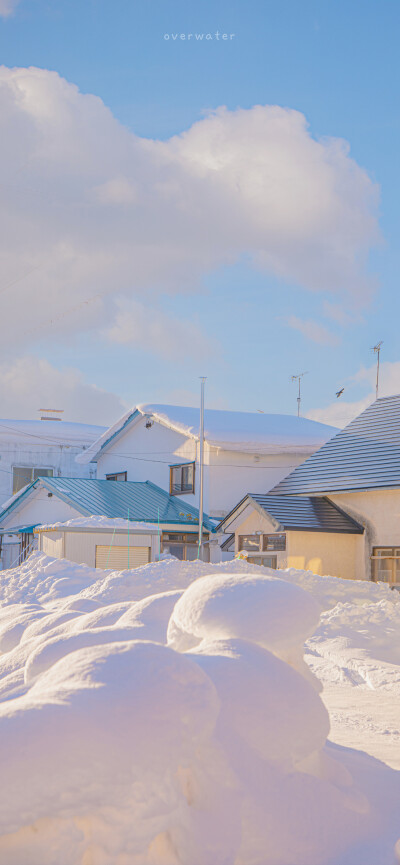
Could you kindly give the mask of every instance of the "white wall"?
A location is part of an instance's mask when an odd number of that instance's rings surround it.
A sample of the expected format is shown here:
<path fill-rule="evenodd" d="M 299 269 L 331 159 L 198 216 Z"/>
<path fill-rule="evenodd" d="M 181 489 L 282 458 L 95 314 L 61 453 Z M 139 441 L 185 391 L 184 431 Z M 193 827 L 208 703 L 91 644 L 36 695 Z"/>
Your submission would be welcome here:
<path fill-rule="evenodd" d="M 169 493 L 170 474 L 169 469 L 170 464 L 196 460 L 195 493 L 178 497 L 184 502 L 199 507 L 199 447 L 197 442 L 156 422 L 150 429 L 146 429 L 146 418 L 134 423 L 112 443 L 97 461 L 97 477 L 102 480 L 109 474 L 126 470 L 128 481 L 152 481 Z M 270 455 L 237 452 L 210 447 L 206 442 L 204 456 L 204 509 L 206 513 L 217 518 L 224 517 L 247 492 L 267 492 L 296 466 L 304 462 L 308 455 L 281 453 Z"/>
<path fill-rule="evenodd" d="M 49 445 L 45 443 L 29 444 L 17 440 L 8 442 L 0 441 L 0 506 L 12 496 L 13 476 L 12 472 L 13 466 L 18 466 L 42 468 L 52 468 L 54 476 L 75 477 L 95 477 L 95 465 L 81 465 L 76 462 L 76 456 L 82 452 L 82 448 L 74 446 Z"/>
<path fill-rule="evenodd" d="M 207 455 L 209 463 L 209 514 L 221 519 L 248 493 L 266 493 L 291 471 L 306 459 L 305 454 L 252 454 L 211 448 Z"/>
<path fill-rule="evenodd" d="M 10 513 L 6 518 L 2 520 L 2 527 L 6 528 L 21 525 L 31 525 L 47 523 L 62 522 L 82 516 L 76 509 L 65 503 L 55 495 L 48 497 L 48 491 L 42 488 L 39 488 Z"/>

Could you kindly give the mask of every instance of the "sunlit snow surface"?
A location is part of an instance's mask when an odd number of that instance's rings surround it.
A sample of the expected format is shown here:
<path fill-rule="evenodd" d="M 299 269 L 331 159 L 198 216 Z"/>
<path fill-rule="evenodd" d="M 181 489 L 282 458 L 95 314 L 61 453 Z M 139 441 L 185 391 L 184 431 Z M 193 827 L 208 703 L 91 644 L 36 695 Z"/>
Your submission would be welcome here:
<path fill-rule="evenodd" d="M 35 554 L 17 570 L 0 572 L 0 865 L 393 865 L 399 835 L 400 773 L 363 752 L 328 743 L 329 717 L 325 706 L 336 694 L 335 741 L 340 742 L 340 729 L 346 729 L 346 744 L 359 749 L 357 724 L 353 742 L 348 721 L 359 697 L 366 699 L 385 742 L 396 737 L 394 710 L 400 689 L 400 596 L 381 585 L 340 580 L 292 570 L 277 572 L 236 561 L 217 566 L 168 560 L 126 572 L 100 571 Z M 380 730 L 385 704 L 391 707 L 391 728 Z M 330 699 L 321 694 L 321 680 Z"/>

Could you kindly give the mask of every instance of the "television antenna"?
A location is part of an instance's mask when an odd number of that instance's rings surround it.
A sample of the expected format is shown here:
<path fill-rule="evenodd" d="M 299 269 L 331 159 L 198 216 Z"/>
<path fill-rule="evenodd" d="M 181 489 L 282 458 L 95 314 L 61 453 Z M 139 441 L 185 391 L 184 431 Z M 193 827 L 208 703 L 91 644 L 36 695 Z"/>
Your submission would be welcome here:
<path fill-rule="evenodd" d="M 383 340 L 381 340 L 374 346 L 373 346 L 371 350 L 377 355 L 377 361 L 376 384 L 376 399 L 378 399 L 379 387 L 379 383 L 380 361 L 380 353 L 381 347 L 383 343 Z"/>
<path fill-rule="evenodd" d="M 297 416 L 300 417 L 301 397 L 301 379 L 307 374 L 309 373 L 306 372 L 302 372 L 301 374 L 293 375 L 291 377 L 291 381 L 298 381 L 298 386 L 297 407 Z"/>

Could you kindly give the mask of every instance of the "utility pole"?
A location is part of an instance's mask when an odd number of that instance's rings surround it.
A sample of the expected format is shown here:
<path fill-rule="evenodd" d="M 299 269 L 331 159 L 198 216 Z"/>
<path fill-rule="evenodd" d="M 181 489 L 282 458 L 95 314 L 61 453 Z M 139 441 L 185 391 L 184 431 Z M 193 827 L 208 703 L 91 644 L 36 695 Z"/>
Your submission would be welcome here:
<path fill-rule="evenodd" d="M 199 522 L 198 545 L 198 559 L 202 559 L 203 529 L 203 511 L 204 507 L 203 503 L 204 495 L 204 390 L 206 377 L 200 377 L 201 383 L 200 421 L 200 452 L 199 456 L 200 466 L 199 506 Z"/>
<path fill-rule="evenodd" d="M 380 361 L 380 352 L 383 341 L 379 341 L 373 348 L 373 352 L 377 355 L 377 361 L 376 384 L 376 399 L 378 399 L 379 387 L 379 383 Z"/>
<path fill-rule="evenodd" d="M 298 386 L 297 407 L 297 416 L 300 417 L 301 397 L 301 380 L 303 376 L 307 374 L 307 372 L 303 372 L 303 373 L 296 375 L 292 375 L 291 377 L 291 381 L 299 380 L 298 381 Z"/>

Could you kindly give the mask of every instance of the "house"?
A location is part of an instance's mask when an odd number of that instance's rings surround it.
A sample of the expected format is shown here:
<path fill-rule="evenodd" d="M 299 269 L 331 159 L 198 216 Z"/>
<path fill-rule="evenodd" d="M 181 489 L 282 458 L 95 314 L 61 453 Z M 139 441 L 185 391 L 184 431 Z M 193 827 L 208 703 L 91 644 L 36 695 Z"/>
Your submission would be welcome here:
<path fill-rule="evenodd" d="M 43 526 L 33 529 L 38 541 L 38 550 L 54 558 L 63 558 L 95 568 L 120 570 L 136 568 L 153 561 L 158 561 L 160 554 L 160 533 L 157 524 L 142 522 L 131 522 L 127 520 L 92 516 L 87 518 L 83 517 L 48 526 Z"/>
<path fill-rule="evenodd" d="M 310 570 L 317 574 L 329 574 L 344 578 L 354 577 L 358 544 L 364 533 L 364 527 L 326 497 L 293 497 L 268 494 L 247 494 L 217 527 L 217 531 L 230 534 L 224 544 L 234 543 L 235 556 L 245 557 L 249 563 L 257 564 L 272 568 L 286 568 L 291 567 Z"/>
<path fill-rule="evenodd" d="M 361 414 L 285 478 L 275 485 L 272 494 L 299 503 L 302 496 L 314 498 L 327 495 L 332 504 L 340 508 L 365 529 L 356 539 L 354 575 L 357 579 L 372 579 L 386 582 L 392 585 L 400 585 L 400 395 L 379 398 Z"/>
<path fill-rule="evenodd" d="M 45 414 L 42 420 L 0 420 L 0 504 L 5 502 L 23 487 L 42 476 L 88 477 L 93 476 L 93 466 L 81 464 L 77 468 L 76 457 L 92 444 L 104 431 L 103 427 L 52 419 L 47 419 Z"/>
<path fill-rule="evenodd" d="M 151 482 L 127 482 L 122 484 L 117 481 L 77 478 L 40 477 L 15 495 L 0 513 L 1 560 L 3 568 L 8 568 L 21 562 L 34 549 L 34 529 L 42 525 L 50 525 L 93 515 L 149 523 L 160 527 L 162 552 L 169 552 L 182 560 L 198 558 L 198 510 L 192 506 L 182 502 Z M 205 549 L 209 551 L 212 560 L 214 547 L 218 551 L 218 545 L 213 536 L 215 524 L 204 516 L 204 533 Z"/>
<path fill-rule="evenodd" d="M 221 520 L 250 488 L 260 493 L 269 490 L 293 468 L 302 462 L 337 432 L 335 428 L 295 416 L 205 409 L 204 482 L 204 510 L 213 518 Z M 199 410 L 191 407 L 146 404 L 138 406 L 124 416 L 77 459 L 78 464 L 88 464 L 92 461 L 97 464 L 97 478 L 120 481 L 151 481 L 181 500 L 183 506 L 199 502 Z"/>

